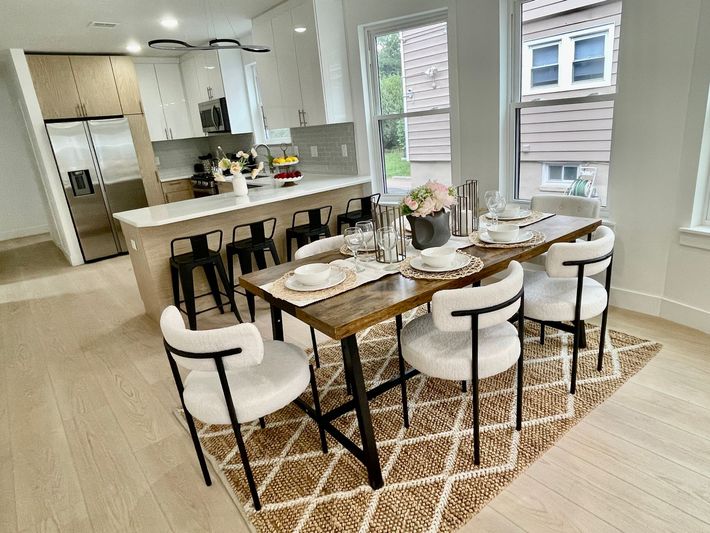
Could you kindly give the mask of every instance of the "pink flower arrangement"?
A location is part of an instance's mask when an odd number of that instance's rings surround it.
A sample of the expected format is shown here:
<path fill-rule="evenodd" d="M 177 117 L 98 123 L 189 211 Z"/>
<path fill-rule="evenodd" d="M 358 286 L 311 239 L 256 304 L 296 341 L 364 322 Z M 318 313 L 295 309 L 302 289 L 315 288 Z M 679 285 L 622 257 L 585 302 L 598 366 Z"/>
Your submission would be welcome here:
<path fill-rule="evenodd" d="M 401 214 L 423 217 L 442 210 L 449 207 L 455 203 L 455 189 L 431 179 L 425 184 L 414 189 L 403 199 L 400 205 Z"/>

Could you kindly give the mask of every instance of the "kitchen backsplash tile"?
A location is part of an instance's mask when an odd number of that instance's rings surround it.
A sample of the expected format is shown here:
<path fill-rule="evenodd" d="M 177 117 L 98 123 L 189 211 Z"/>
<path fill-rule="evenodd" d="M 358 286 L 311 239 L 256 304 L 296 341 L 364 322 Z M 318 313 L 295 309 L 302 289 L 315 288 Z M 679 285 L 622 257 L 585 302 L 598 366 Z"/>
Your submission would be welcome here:
<path fill-rule="evenodd" d="M 237 151 L 250 149 L 254 143 L 254 136 L 250 133 L 246 133 L 244 134 L 227 134 L 211 135 L 207 137 L 209 144 L 209 151 L 213 153 L 216 156 L 218 146 L 221 146 L 225 153 L 236 153 Z"/>
<path fill-rule="evenodd" d="M 194 164 L 198 162 L 198 156 L 206 153 L 210 151 L 208 140 L 206 137 L 160 141 L 153 142 L 153 148 L 155 154 L 159 159 L 158 171 L 162 179 L 185 175 L 192 175 Z"/>
<path fill-rule="evenodd" d="M 300 167 L 303 172 L 309 172 L 354 175 L 358 174 L 354 129 L 354 123 L 341 123 L 336 124 L 298 128 L 291 128 L 292 144 L 298 147 L 299 153 Z M 317 146 L 317 157 L 311 157 L 311 146 Z M 347 156 L 343 158 L 342 151 L 342 145 L 347 146 Z"/>

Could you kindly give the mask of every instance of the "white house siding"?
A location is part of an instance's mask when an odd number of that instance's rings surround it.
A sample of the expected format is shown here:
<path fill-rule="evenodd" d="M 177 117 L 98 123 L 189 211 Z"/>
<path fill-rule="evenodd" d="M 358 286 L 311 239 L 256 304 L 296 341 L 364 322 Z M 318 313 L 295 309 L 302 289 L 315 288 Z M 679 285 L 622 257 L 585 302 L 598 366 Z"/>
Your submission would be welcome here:
<path fill-rule="evenodd" d="M 606 203 L 613 109 L 613 102 L 600 102 L 560 106 L 529 108 L 522 111 L 520 118 L 520 170 L 519 197 L 526 199 L 535 194 L 564 190 L 564 185 L 544 183 L 544 163 L 579 163 L 597 168 L 596 189 L 602 201 Z M 522 101 L 541 99 L 545 100 L 615 92 L 621 13 L 621 1 L 583 0 L 534 0 L 523 5 L 523 21 L 522 38 L 523 44 L 545 38 L 586 29 L 614 24 L 614 36 L 610 85 L 585 89 L 523 95 Z"/>
<path fill-rule="evenodd" d="M 402 44 L 403 86 L 405 111 L 416 111 L 449 107 L 449 82 L 447 34 L 447 23 L 438 23 L 401 32 Z M 417 185 L 431 177 L 446 182 L 451 182 L 451 149 L 449 115 L 443 114 L 406 119 L 407 155 L 410 162 L 413 185 Z M 436 68 L 436 73 L 432 76 L 427 76 L 427 70 Z"/>

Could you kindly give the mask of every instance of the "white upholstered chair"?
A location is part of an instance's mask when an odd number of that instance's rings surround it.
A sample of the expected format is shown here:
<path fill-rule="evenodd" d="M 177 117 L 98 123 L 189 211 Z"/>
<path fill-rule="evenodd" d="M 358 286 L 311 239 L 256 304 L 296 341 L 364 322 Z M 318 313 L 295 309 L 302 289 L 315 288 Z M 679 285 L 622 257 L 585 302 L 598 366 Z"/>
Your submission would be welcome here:
<path fill-rule="evenodd" d="M 297 249 L 294 255 L 295 260 L 303 259 L 318 254 L 340 249 L 344 243 L 344 237 L 340 235 L 339 235 L 316 240 Z M 310 326 L 310 331 L 315 361 L 318 368 L 320 368 L 320 363 L 314 327 Z"/>
<path fill-rule="evenodd" d="M 479 407 L 478 380 L 498 374 L 517 364 L 516 430 L 521 430 L 522 416 L 523 351 L 524 338 L 523 322 L 523 269 L 518 262 L 512 261 L 501 281 L 481 287 L 465 288 L 437 292 L 432 298 L 432 312 L 415 318 L 404 326 L 401 333 L 400 378 L 402 390 L 405 428 L 409 426 L 403 360 L 420 372 L 431 377 L 455 381 L 472 380 L 472 389 L 474 442 L 474 461 L 476 465 L 480 464 Z M 518 329 L 508 320 L 517 314 Z"/>
<path fill-rule="evenodd" d="M 579 241 L 571 243 L 553 243 L 548 251 L 546 261 L 546 271 L 525 271 L 525 317 L 539 323 L 541 327 L 540 343 L 544 343 L 545 327 L 548 325 L 574 334 L 570 392 L 574 395 L 576 388 L 577 360 L 580 346 L 586 347 L 586 339 L 584 335 L 584 321 L 601 314 L 602 318 L 597 366 L 598 370 L 602 369 L 612 267 L 613 253 L 615 236 L 612 230 L 602 225 L 593 233 L 590 241 Z M 606 270 L 605 286 L 590 277 Z"/>
<path fill-rule="evenodd" d="M 562 215 L 590 218 L 599 218 L 600 208 L 600 203 L 598 199 L 577 196 L 557 195 L 537 195 L 532 197 L 531 202 L 531 210 Z"/>
<path fill-rule="evenodd" d="M 284 407 L 298 398 L 310 384 L 316 413 L 320 418 L 321 410 L 314 372 L 305 353 L 294 345 L 280 341 L 264 341 L 255 325 L 247 323 L 214 330 L 196 331 L 187 329 L 177 308 L 171 305 L 163 311 L 160 322 L 166 351 L 204 478 L 207 485 L 212 484 L 194 423 L 193 416 L 207 424 L 231 425 L 234 433 L 255 509 L 259 510 L 261 506 L 241 431 L 241 424 L 257 420 L 264 426 L 263 417 Z M 327 453 L 327 445 L 323 429 L 319 428 L 322 450 Z M 183 383 L 178 366 L 190 370 Z"/>

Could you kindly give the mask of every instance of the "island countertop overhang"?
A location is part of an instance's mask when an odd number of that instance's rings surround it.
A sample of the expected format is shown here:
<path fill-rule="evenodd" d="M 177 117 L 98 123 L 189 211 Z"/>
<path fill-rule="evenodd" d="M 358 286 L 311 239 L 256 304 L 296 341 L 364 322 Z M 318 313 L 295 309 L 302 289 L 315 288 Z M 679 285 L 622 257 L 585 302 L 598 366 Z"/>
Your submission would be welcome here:
<path fill-rule="evenodd" d="M 249 189 L 249 196 L 239 197 L 232 193 L 226 193 L 116 213 L 113 216 L 122 223 L 139 228 L 156 227 L 194 219 L 291 199 L 372 182 L 371 176 L 341 176 L 308 174 L 297 186 L 283 186 L 272 182 L 265 184 L 261 188 Z M 256 183 L 268 180 L 264 177 Z"/>

